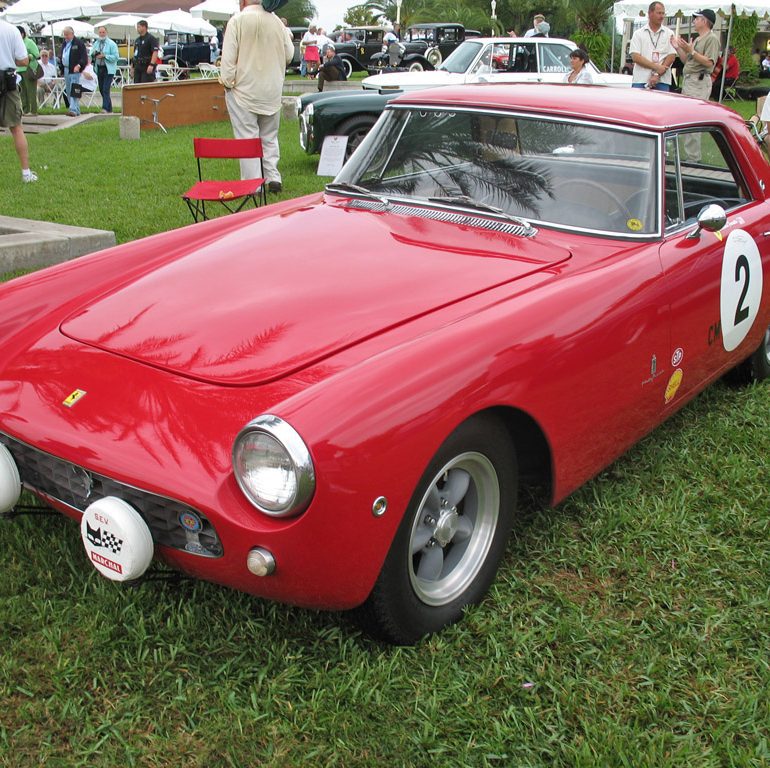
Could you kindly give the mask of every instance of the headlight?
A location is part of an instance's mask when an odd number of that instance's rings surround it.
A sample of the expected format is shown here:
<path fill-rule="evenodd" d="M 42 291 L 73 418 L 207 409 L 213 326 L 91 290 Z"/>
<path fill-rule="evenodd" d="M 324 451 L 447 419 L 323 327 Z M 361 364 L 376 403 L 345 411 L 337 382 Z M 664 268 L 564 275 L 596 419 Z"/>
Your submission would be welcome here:
<path fill-rule="evenodd" d="M 314 107 L 313 103 L 309 103 L 304 109 L 303 113 L 308 124 L 312 124 L 313 121 Z"/>
<path fill-rule="evenodd" d="M 303 110 L 302 105 L 302 98 L 303 97 L 300 96 L 296 97 L 296 101 L 297 113 L 301 114 Z"/>
<path fill-rule="evenodd" d="M 238 435 L 233 446 L 233 468 L 236 479 L 242 491 L 253 505 L 266 514 L 278 517 L 285 517 L 299 514 L 307 508 L 315 489 L 315 475 L 311 456 L 303 440 L 291 426 L 277 416 L 267 414 L 258 417 L 245 426 Z"/>

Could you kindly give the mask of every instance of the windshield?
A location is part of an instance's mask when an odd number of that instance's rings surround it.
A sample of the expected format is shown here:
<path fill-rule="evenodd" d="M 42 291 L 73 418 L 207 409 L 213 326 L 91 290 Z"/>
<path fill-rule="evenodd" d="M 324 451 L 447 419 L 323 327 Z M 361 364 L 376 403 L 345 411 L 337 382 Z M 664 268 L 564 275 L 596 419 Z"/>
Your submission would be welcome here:
<path fill-rule="evenodd" d="M 356 185 L 376 195 L 429 203 L 431 198 L 465 198 L 477 205 L 493 206 L 507 214 L 554 226 L 632 236 L 657 233 L 658 210 L 656 174 L 657 141 L 654 135 L 609 127 L 601 127 L 572 121 L 488 111 L 443 111 L 439 109 L 390 108 L 337 177 L 336 182 Z"/>
<path fill-rule="evenodd" d="M 466 41 L 456 48 L 438 68 L 440 70 L 447 71 L 453 73 L 465 73 L 478 54 L 483 44 L 473 41 Z"/>

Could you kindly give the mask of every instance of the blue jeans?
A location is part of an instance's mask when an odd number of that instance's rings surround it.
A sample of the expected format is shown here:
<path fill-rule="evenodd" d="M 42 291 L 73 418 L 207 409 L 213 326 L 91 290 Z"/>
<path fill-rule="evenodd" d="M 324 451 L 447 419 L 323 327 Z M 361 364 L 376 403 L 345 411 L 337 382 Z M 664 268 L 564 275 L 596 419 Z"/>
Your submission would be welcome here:
<path fill-rule="evenodd" d="M 655 90 L 666 91 L 670 91 L 670 84 L 660 83 L 660 82 L 655 86 L 649 89 Z M 632 83 L 632 88 L 644 88 L 648 86 L 644 83 Z"/>
<path fill-rule="evenodd" d="M 69 70 L 65 69 L 65 93 L 69 101 L 69 107 L 68 111 L 76 115 L 80 115 L 79 98 L 73 98 L 70 94 L 72 84 L 80 84 L 80 73 L 70 73 Z"/>
<path fill-rule="evenodd" d="M 97 66 L 96 71 L 99 90 L 102 97 L 102 109 L 111 113 L 113 109 L 110 92 L 110 90 L 114 76 L 108 72 L 106 66 Z"/>

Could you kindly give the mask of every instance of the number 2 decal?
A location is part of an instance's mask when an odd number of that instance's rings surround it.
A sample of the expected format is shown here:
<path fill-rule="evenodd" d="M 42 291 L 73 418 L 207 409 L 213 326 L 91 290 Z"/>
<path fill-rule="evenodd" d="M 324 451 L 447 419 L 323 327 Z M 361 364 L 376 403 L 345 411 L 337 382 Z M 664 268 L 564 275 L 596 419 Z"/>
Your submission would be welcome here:
<path fill-rule="evenodd" d="M 720 293 L 720 314 L 723 344 L 726 351 L 733 351 L 743 342 L 751 329 L 759 311 L 762 293 L 763 276 L 761 259 L 757 245 L 751 236 L 745 231 L 738 229 L 731 232 L 726 241 L 722 265 Z"/>
<path fill-rule="evenodd" d="M 741 292 L 735 312 L 735 326 L 749 317 L 749 308 L 744 304 L 749 287 L 750 281 L 750 273 L 748 259 L 744 254 L 741 254 L 736 261 L 735 268 L 735 281 L 741 283 L 741 272 L 745 276 Z"/>

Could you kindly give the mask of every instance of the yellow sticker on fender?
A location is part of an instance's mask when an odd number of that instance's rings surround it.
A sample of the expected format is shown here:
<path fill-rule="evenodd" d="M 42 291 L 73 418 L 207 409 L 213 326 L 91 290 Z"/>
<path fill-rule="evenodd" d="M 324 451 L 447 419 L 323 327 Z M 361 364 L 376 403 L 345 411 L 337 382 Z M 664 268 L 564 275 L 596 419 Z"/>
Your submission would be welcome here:
<path fill-rule="evenodd" d="M 87 392 L 80 389 L 76 389 L 69 395 L 65 399 L 62 403 L 65 407 L 71 407 L 87 394 Z"/>
<path fill-rule="evenodd" d="M 681 384 L 683 377 L 683 373 L 682 369 L 676 369 L 672 374 L 668 382 L 665 392 L 665 403 L 668 404 L 675 396 Z"/>

